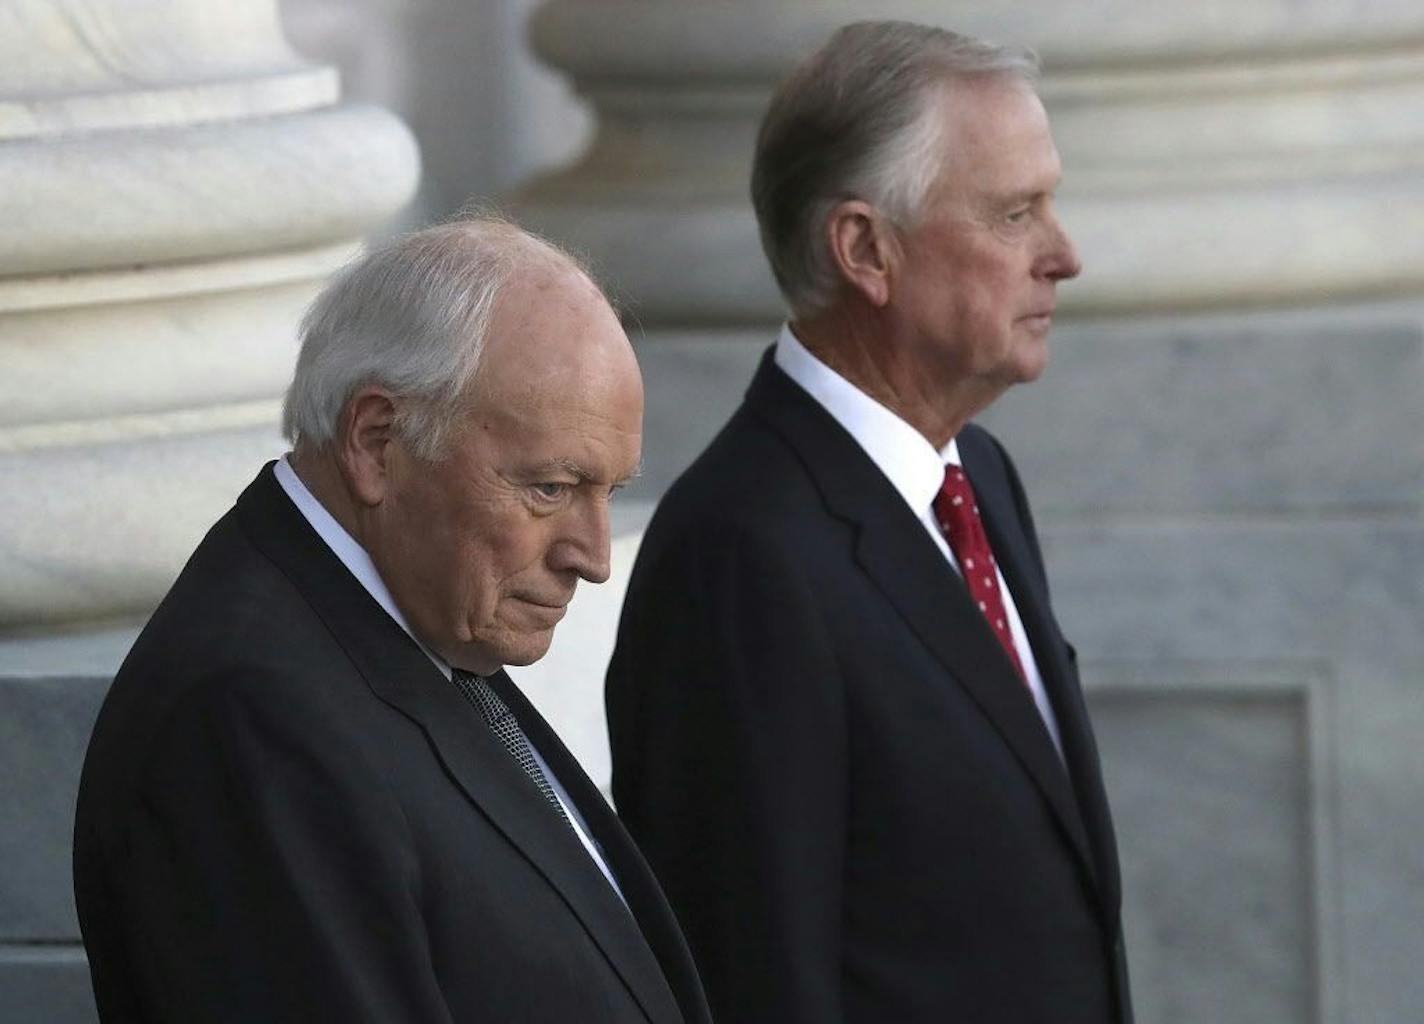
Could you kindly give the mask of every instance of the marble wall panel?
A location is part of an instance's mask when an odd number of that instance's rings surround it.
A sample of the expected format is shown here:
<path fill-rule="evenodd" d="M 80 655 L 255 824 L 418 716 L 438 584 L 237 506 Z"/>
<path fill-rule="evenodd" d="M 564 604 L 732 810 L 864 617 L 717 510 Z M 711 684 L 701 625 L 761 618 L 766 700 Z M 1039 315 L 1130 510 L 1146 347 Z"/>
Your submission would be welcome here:
<path fill-rule="evenodd" d="M 1068 324 L 1054 331 L 1049 369 L 1038 383 L 1014 389 L 983 419 L 1005 440 L 1029 486 L 1038 516 L 1114 514 L 1183 516 L 1211 512 L 1263 514 L 1292 511 L 1315 515 L 1419 511 L 1424 500 L 1424 320 L 1401 314 L 1398 319 L 1330 319 L 1304 324 L 1286 321 L 1218 325 L 1187 321 L 1146 326 Z"/>
<path fill-rule="evenodd" d="M 1407 677 L 1424 659 L 1424 529 L 1407 520 L 1352 521 L 1224 520 L 1219 521 L 1119 523 L 1108 525 L 1052 525 L 1041 530 L 1056 609 L 1065 631 L 1086 657 L 1140 660 L 1197 660 L 1229 655 L 1241 659 L 1311 658 L 1327 661 L 1379 680 L 1395 678 L 1417 689 L 1421 680 Z"/>
<path fill-rule="evenodd" d="M 1318 1021 L 1317 914 L 1309 720 L 1306 688 L 1263 689 L 1228 681 L 1215 688 L 1179 687 L 1150 667 L 1137 682 L 1099 689 L 1091 698 L 1118 834 L 1124 876 L 1124 920 L 1139 1019 L 1154 1024 L 1249 1024 Z"/>

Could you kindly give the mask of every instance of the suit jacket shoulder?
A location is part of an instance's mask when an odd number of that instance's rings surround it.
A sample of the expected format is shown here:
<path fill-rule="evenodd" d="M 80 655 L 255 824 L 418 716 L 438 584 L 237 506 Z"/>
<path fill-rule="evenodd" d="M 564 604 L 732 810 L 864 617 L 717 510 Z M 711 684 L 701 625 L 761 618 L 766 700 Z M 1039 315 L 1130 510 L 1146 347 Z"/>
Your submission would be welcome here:
<path fill-rule="evenodd" d="M 666 494 L 646 532 L 627 594 L 607 686 L 615 800 L 674 901 L 704 973 L 715 1014 L 742 1022 L 930 1020 L 1104 1021 L 1111 996 L 1103 937 L 1116 934 L 1115 862 L 1090 735 L 1069 743 L 1070 778 L 1022 681 L 924 525 L 856 441 L 767 355 L 740 408 L 710 446 Z M 1071 728 L 1087 724 L 1070 658 L 1048 604 L 1041 556 L 1023 489 L 1007 453 L 987 431 L 970 425 L 959 444 L 998 557 Z M 996 982 L 1008 963 L 1033 966 L 1020 985 Z"/>
<path fill-rule="evenodd" d="M 324 1014 L 354 1021 L 537 1021 L 571 1018 L 610 1022 L 699 1020 L 700 993 L 680 975 L 676 994 L 636 924 L 576 840 L 475 713 L 414 642 L 356 581 L 282 494 L 268 470 L 206 537 L 126 660 L 101 711 L 85 766 L 76 821 L 75 888 L 101 1012 L 106 1020 L 310 1020 Z M 613 816 L 575 783 L 580 809 L 610 845 L 621 841 Z M 585 781 L 560 745 L 552 758 L 565 782 Z M 652 933 L 673 964 L 681 938 L 663 928 Z M 662 900 L 637 877 L 626 882 L 646 908 Z"/>

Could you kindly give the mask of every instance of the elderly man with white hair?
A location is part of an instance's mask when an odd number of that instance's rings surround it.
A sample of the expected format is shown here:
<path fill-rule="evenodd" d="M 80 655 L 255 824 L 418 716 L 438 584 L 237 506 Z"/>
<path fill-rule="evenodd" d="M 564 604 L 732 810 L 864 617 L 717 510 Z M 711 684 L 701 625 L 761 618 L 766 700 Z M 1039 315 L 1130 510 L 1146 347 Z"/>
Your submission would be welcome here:
<path fill-rule="evenodd" d="M 1131 1019 L 1120 925 L 1117 853 L 1097 757 L 1072 652 L 1056 622 L 1026 494 L 1003 447 L 971 419 L 1010 387 L 1043 371 L 1058 284 L 1078 274 L 1079 258 L 1054 208 L 1061 165 L 1035 85 L 1034 56 L 926 26 L 881 21 L 847 26 L 796 70 L 772 98 L 757 144 L 751 187 L 766 253 L 792 314 L 729 424 L 664 498 L 645 536 L 627 595 L 607 688 L 616 805 L 665 886 L 696 954 L 716 1017 L 742 1024 L 1120 1024 Z"/>
<path fill-rule="evenodd" d="M 609 498 L 639 465 L 643 397 L 639 371 L 625 333 L 600 291 L 568 256 L 508 224 L 490 220 L 445 224 L 376 248 L 330 283 L 308 314 L 284 420 L 294 451 L 264 469 L 205 538 L 130 652 L 100 712 L 84 767 L 75 828 L 75 893 L 101 1018 L 107 1022 L 542 1022 L 706 1022 L 709 1018 L 688 950 L 654 877 L 592 783 L 501 669 L 541 658 L 580 580 L 601 583 L 609 574 Z"/>

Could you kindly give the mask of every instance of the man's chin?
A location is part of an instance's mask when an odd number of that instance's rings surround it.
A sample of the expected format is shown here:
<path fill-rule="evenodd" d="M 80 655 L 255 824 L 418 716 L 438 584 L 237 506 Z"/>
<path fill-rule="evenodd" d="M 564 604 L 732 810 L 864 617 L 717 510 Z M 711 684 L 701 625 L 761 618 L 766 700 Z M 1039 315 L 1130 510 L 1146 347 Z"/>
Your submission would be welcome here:
<path fill-rule="evenodd" d="M 480 630 L 448 654 L 441 652 L 449 663 L 478 674 L 487 675 L 505 666 L 520 667 L 530 665 L 544 657 L 551 645 L 554 633 L 554 624 L 533 627 L 525 621 L 513 626 L 505 625 Z"/>
<path fill-rule="evenodd" d="M 535 663 L 547 654 L 553 638 L 553 628 L 547 630 L 531 633 L 524 633 L 499 645 L 498 653 L 502 665 L 520 667 Z"/>
<path fill-rule="evenodd" d="M 1037 380 L 1046 369 L 1049 359 L 1048 347 L 1044 338 L 1033 338 L 1020 345 L 1016 351 L 1013 363 L 1014 376 L 1016 383 L 1025 383 Z"/>
<path fill-rule="evenodd" d="M 536 653 L 522 653 L 514 654 L 504 660 L 504 666 L 523 667 L 533 664 L 540 660 L 547 651 L 547 647 Z"/>

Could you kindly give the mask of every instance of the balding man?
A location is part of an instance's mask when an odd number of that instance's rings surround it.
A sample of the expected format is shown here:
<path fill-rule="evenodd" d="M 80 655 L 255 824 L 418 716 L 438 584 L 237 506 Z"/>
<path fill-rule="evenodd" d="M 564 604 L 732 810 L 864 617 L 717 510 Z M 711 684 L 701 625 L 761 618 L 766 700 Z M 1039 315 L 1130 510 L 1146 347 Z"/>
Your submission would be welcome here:
<path fill-rule="evenodd" d="M 1116 1024 L 1131 1019 L 1120 931 L 1118 855 L 1072 652 L 1055 620 L 1028 503 L 1008 455 L 972 418 L 1011 386 L 1043 371 L 1057 284 L 1078 274 L 1080 261 L 1053 208 L 1061 166 L 1034 83 L 1033 56 L 927 27 L 885 21 L 848 26 L 796 71 L 774 96 L 759 137 L 751 186 L 764 244 L 792 316 L 729 425 L 666 495 L 645 536 L 628 593 L 608 685 L 616 805 L 664 884 L 697 957 L 716 1017 L 739 1024 Z"/>
<path fill-rule="evenodd" d="M 203 541 L 126 659 L 101 710 L 83 771 L 75 833 L 76 898 L 101 1018 L 109 1022 L 595 1022 L 707 1022 L 698 980 L 678 928 L 651 873 L 593 785 L 501 669 L 542 657 L 580 579 L 601 583 L 609 575 L 609 498 L 639 464 L 643 387 L 627 337 L 599 290 L 566 255 L 504 223 L 467 221 L 427 230 L 377 249 L 340 274 L 309 311 L 284 417 L 293 452 L 265 468 Z"/>

